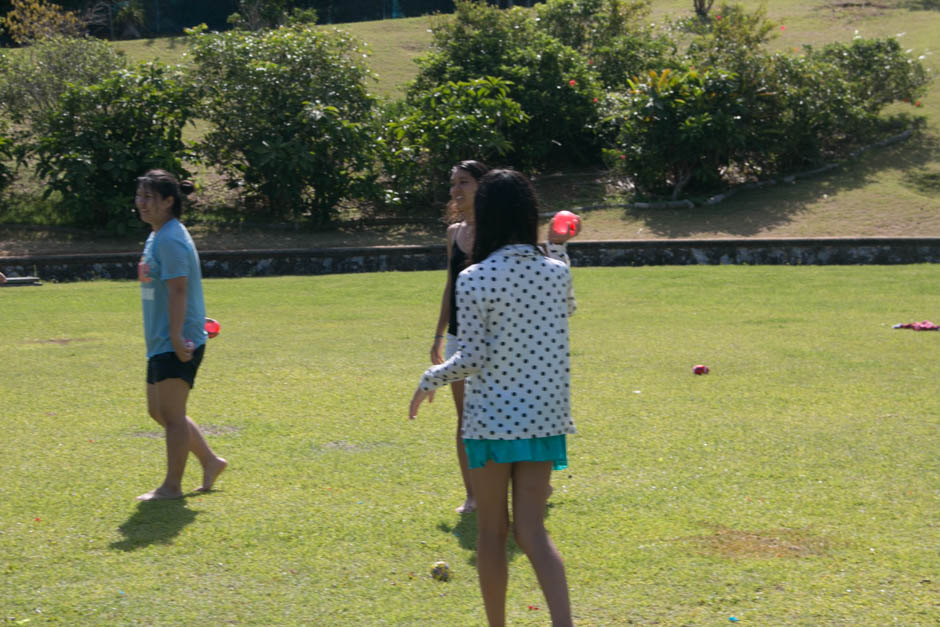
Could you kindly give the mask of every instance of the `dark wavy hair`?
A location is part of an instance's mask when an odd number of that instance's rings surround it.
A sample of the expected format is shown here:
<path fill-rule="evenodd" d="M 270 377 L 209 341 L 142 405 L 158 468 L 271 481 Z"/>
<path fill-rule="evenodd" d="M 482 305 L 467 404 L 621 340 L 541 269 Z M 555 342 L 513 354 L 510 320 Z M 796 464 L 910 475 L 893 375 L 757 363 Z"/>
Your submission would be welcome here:
<path fill-rule="evenodd" d="M 508 244 L 528 244 L 536 247 L 538 222 L 538 203 L 534 189 L 526 177 L 517 171 L 504 169 L 489 170 L 480 180 L 475 199 L 475 211 L 476 231 L 472 258 L 475 263 L 483 260 L 496 250 Z"/>
<path fill-rule="evenodd" d="M 491 168 L 484 163 L 474 160 L 465 160 L 459 162 L 452 167 L 448 176 L 452 178 L 457 170 L 461 170 L 466 172 L 472 176 L 475 180 L 479 181 L 483 175 L 487 173 Z M 448 223 L 459 222 L 461 218 L 460 214 L 453 201 L 449 201 L 447 205 L 446 214 L 445 218 Z"/>
<path fill-rule="evenodd" d="M 184 195 L 188 195 L 194 191 L 195 187 L 191 181 L 187 180 L 179 181 L 176 176 L 166 170 L 154 169 L 137 178 L 138 188 L 142 187 L 154 191 L 163 198 L 173 197 L 174 201 L 172 209 L 173 215 L 177 218 L 181 218 Z"/>

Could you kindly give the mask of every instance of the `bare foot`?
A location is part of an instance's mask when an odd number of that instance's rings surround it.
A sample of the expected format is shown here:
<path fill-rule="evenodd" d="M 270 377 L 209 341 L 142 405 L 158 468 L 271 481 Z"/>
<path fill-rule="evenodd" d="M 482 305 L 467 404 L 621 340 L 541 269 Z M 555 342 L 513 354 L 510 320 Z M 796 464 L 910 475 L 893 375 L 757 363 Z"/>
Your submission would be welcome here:
<path fill-rule="evenodd" d="M 455 510 L 458 514 L 469 514 L 475 511 L 476 507 L 474 499 L 472 497 L 468 497 L 464 503 Z"/>
<path fill-rule="evenodd" d="M 137 497 L 137 500 L 142 501 L 164 500 L 173 499 L 178 499 L 183 497 L 183 493 L 179 490 L 173 491 L 165 488 L 161 486 L 147 493 L 141 495 Z"/>
<path fill-rule="evenodd" d="M 201 487 L 196 490 L 200 492 L 208 492 L 212 490 L 214 483 L 218 477 L 227 467 L 227 461 L 221 457 L 217 457 L 214 462 L 203 468 L 203 482 Z"/>

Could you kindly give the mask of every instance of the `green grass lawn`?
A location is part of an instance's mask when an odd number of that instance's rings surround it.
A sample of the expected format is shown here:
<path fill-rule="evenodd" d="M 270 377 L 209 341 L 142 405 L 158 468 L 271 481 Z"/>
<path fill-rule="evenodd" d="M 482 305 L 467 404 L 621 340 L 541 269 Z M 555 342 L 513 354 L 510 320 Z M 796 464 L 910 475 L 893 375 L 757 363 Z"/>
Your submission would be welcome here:
<path fill-rule="evenodd" d="M 443 272 L 205 281 L 208 310 L 224 325 L 220 337 L 212 340 L 189 409 L 231 465 L 212 494 L 139 506 L 133 498 L 161 480 L 165 453 L 158 429 L 145 412 L 139 289 L 133 282 L 97 282 L 0 289 L 0 402 L 7 435 L 0 440 L 0 616 L 11 624 L 481 625 L 484 620 L 474 567 L 475 519 L 453 513 L 463 497 L 453 449 L 454 409 L 446 391 L 411 424 L 406 405 L 427 361 Z M 935 625 L 938 621 L 938 360 L 940 334 L 891 329 L 893 323 L 938 318 L 936 265 L 884 267 L 735 267 L 575 268 L 579 312 L 572 320 L 573 409 L 580 433 L 570 438 L 570 469 L 556 473 L 547 524 L 567 562 L 574 611 L 579 625 L 719 625 L 734 617 L 749 625 Z M 548 614 L 526 558 L 512 547 L 508 604 L 510 625 L 546 625 Z M 442 559 L 455 568 L 455 580 L 442 584 L 427 577 L 432 562 Z M 184 485 L 198 485 L 198 465 L 192 459 Z M 696 362 L 712 367 L 708 376 L 691 375 Z"/>

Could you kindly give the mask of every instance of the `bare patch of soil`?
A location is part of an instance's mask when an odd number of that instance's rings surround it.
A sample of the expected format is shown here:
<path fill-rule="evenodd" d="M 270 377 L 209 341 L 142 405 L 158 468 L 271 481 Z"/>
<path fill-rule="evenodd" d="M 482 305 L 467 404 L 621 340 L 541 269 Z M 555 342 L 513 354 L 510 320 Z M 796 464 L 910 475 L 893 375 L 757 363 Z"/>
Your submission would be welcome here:
<path fill-rule="evenodd" d="M 712 535 L 694 536 L 680 539 L 696 545 L 700 551 L 732 558 L 753 558 L 758 559 L 781 558 L 804 558 L 826 554 L 830 546 L 828 541 L 810 534 L 802 530 L 788 529 L 777 529 L 762 531 L 744 531 L 718 526 Z"/>

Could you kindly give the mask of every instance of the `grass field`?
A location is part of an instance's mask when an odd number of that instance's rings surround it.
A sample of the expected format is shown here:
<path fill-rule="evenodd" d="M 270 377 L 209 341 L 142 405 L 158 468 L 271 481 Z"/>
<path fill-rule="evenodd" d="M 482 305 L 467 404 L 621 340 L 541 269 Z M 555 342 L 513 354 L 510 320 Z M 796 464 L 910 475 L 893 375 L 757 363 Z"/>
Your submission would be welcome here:
<path fill-rule="evenodd" d="M 0 440 L 0 616 L 10 624 L 123 625 L 239 624 L 244 625 L 480 625 L 484 619 L 474 571 L 475 518 L 453 513 L 462 493 L 452 449 L 454 410 L 446 392 L 409 424 L 405 408 L 427 358 L 443 272 L 205 281 L 208 309 L 224 326 L 211 343 L 189 409 L 231 465 L 213 494 L 138 506 L 133 499 L 161 479 L 165 454 L 158 430 L 145 414 L 138 286 L 131 282 L 98 282 L 0 290 L 0 403 L 8 435 Z M 940 619 L 938 576 L 938 334 L 891 329 L 891 324 L 936 317 L 938 270 L 932 265 L 885 267 L 718 267 L 574 269 L 580 310 L 572 320 L 573 407 L 579 434 L 570 438 L 570 469 L 556 474 L 547 524 L 566 559 L 578 625 L 718 625 L 735 618 L 749 625 L 935 625 Z M 524 555 L 512 547 L 508 607 L 510 625 L 546 625 L 547 611 Z M 441 558 L 457 572 L 452 583 L 433 582 L 426 573 Z M 198 483 L 198 467 L 192 460 L 184 485 Z M 707 377 L 690 374 L 695 362 L 713 368 Z"/>

